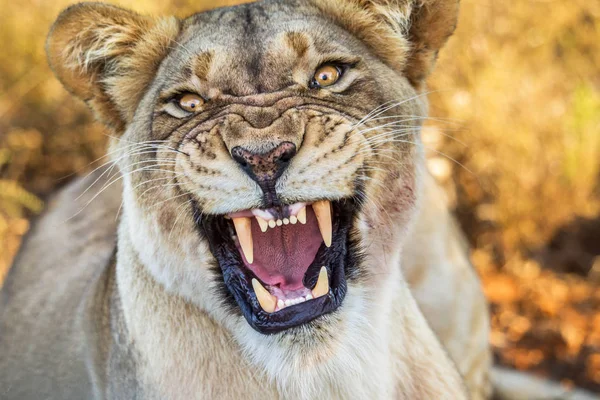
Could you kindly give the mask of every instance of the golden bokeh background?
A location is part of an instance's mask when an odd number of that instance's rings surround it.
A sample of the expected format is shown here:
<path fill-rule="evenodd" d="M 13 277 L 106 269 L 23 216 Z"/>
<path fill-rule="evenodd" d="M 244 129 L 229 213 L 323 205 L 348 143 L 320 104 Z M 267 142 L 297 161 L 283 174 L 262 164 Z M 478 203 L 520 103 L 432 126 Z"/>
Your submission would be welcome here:
<path fill-rule="evenodd" d="M 440 56 L 438 67 L 429 81 L 432 117 L 424 130 L 431 171 L 445 187 L 453 207 L 473 247 L 472 258 L 482 278 L 492 311 L 492 341 L 496 361 L 600 392 L 600 2 L 583 0 L 534 0 L 514 2 L 487 0 L 463 0 L 458 30 Z M 72 99 L 55 79 L 47 66 L 43 46 L 49 26 L 69 0 L 0 0 L 0 280 L 4 276 L 32 217 L 43 209 L 45 196 L 75 175 L 84 175 L 105 152 L 106 133 L 80 101 Z M 144 13 L 185 15 L 236 1 L 180 0 L 124 0 L 112 2 Z"/>

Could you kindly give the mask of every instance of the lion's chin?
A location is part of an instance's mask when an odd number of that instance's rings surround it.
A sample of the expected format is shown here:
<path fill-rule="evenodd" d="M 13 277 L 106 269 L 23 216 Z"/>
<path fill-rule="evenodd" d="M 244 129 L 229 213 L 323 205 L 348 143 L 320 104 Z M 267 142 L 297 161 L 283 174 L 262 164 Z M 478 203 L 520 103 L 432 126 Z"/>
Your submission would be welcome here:
<path fill-rule="evenodd" d="M 333 202 L 322 200 L 309 203 L 296 203 L 266 210 L 245 210 L 225 215 L 204 216 L 196 209 L 196 223 L 202 234 L 207 238 L 211 251 L 217 260 L 226 290 L 226 301 L 237 304 L 248 323 L 257 331 L 264 334 L 273 334 L 306 324 L 326 314 L 336 311 L 344 300 L 347 290 L 347 279 L 352 279 L 358 274 L 359 254 L 355 231 L 353 226 L 357 210 L 355 202 L 350 199 L 341 199 Z"/>

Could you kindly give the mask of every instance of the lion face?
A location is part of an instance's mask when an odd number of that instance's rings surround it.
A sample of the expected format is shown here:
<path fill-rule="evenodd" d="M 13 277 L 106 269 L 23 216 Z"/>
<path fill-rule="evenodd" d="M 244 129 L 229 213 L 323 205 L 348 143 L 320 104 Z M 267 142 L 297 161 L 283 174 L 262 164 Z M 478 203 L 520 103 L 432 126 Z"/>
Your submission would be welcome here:
<path fill-rule="evenodd" d="M 385 2 L 386 7 L 399 7 L 396 14 L 378 15 L 375 9 L 348 0 L 349 16 L 325 1 L 272 1 L 215 10 L 180 20 L 151 21 L 115 7 L 84 5 L 70 12 L 80 19 L 85 15 L 98 23 L 100 32 L 88 32 L 67 16 L 59 18 L 48 44 L 50 60 L 62 81 L 79 96 L 86 98 L 99 117 L 121 136 L 111 144 L 125 183 L 123 213 L 129 234 L 142 262 L 165 288 L 197 304 L 239 336 L 250 335 L 248 325 L 261 334 L 274 334 L 282 342 L 303 338 L 317 346 L 320 341 L 345 335 L 358 314 L 396 274 L 400 242 L 409 225 L 418 197 L 418 174 L 422 164 L 419 130 L 426 109 L 418 90 L 432 60 L 424 56 L 435 49 L 435 40 L 416 55 L 408 26 L 412 2 Z M 89 80 L 78 81 L 77 60 L 84 62 Z M 86 58 L 78 53 L 87 46 Z M 405 22 L 394 28 L 394 20 Z"/>

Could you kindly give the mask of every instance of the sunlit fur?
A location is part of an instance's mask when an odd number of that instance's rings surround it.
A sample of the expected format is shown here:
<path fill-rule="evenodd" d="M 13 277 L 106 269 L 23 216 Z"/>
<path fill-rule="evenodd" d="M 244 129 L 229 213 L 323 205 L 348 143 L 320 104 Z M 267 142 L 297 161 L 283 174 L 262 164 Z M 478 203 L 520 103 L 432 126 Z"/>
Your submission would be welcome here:
<path fill-rule="evenodd" d="M 89 344 L 71 357 L 84 360 L 90 379 L 68 372 L 66 377 L 79 390 L 70 392 L 68 383 L 58 388 L 32 385 L 16 390 L 60 398 L 92 388 L 96 395 L 169 399 L 208 398 L 352 398 L 459 399 L 467 396 L 461 372 L 474 399 L 489 395 L 487 332 L 487 314 L 477 281 L 460 244 L 460 236 L 449 215 L 425 167 L 419 131 L 427 112 L 426 93 L 420 92 L 440 47 L 454 28 L 457 8 L 455 1 L 270 1 L 201 14 L 183 20 L 147 18 L 112 6 L 82 3 L 62 13 L 47 40 L 50 63 L 67 88 L 86 101 L 113 133 L 109 155 L 121 174 L 111 179 L 111 169 L 100 170 L 93 182 L 104 191 L 95 199 L 86 191 L 84 206 L 106 198 L 116 183 L 122 186 L 122 197 L 106 199 L 106 210 L 119 215 L 116 258 L 101 274 L 108 289 L 88 302 L 108 302 L 108 307 L 84 308 L 84 325 L 103 317 L 109 322 L 105 336 L 88 327 L 77 341 Z M 192 201 L 203 215 L 227 213 L 261 206 L 261 190 L 232 159 L 229 151 L 237 145 L 263 152 L 282 140 L 294 143 L 299 151 L 277 183 L 277 193 L 285 203 L 354 197 L 361 207 L 352 233 L 365 257 L 340 309 L 301 327 L 268 337 L 253 330 L 242 316 L 224 302 L 216 262 L 194 220 Z M 333 58 L 353 65 L 337 84 L 317 92 L 306 87 L 317 66 Z M 180 91 L 195 92 L 208 100 L 198 115 L 184 115 L 169 100 Z M 461 299 L 457 310 L 438 300 L 456 296 L 448 282 L 422 280 L 420 268 L 428 275 L 445 273 L 477 307 Z M 88 218 L 86 209 L 74 212 L 78 221 Z M 37 362 L 25 357 L 22 371 Z M 23 345 L 36 341 L 24 334 Z M 8 382 L 20 380 L 17 369 Z M 440 340 L 458 363 L 452 362 Z"/>

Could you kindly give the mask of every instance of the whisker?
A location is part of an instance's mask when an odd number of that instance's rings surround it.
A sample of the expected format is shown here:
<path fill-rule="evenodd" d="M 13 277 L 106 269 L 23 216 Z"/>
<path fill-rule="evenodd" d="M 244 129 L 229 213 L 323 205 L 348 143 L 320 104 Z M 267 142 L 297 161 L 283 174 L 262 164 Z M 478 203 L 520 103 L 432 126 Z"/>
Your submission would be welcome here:
<path fill-rule="evenodd" d="M 183 206 L 188 205 L 190 205 L 191 208 L 192 200 L 190 199 L 185 202 L 176 208 L 175 212 L 177 213 L 176 219 L 175 220 L 172 226 L 168 236 L 168 240 L 170 240 L 171 236 L 176 225 L 179 219 L 184 213 L 187 210 L 184 207 L 181 211 L 177 211 Z"/>
<path fill-rule="evenodd" d="M 165 173 L 168 173 L 176 175 L 184 175 L 173 171 L 164 170 L 159 168 L 155 168 L 155 164 L 150 166 L 148 166 L 141 168 L 137 169 L 126 174 L 120 174 L 120 176 L 105 184 L 82 208 L 73 215 L 62 222 L 66 222 L 78 215 L 101 194 L 111 186 L 115 183 L 127 176 L 128 176 L 136 172 L 145 171 L 157 171 Z"/>
<path fill-rule="evenodd" d="M 457 160 L 442 152 L 436 149 L 431 148 L 420 143 L 410 142 L 412 141 L 398 140 L 392 139 L 391 141 L 395 142 L 399 142 L 411 144 L 419 146 L 420 144 L 425 149 L 428 151 L 431 151 L 437 154 L 447 158 L 455 163 L 459 166 L 463 168 L 468 172 L 474 176 L 476 176 L 476 174 L 471 170 Z"/>
<path fill-rule="evenodd" d="M 160 178 L 153 179 L 145 181 L 144 181 L 136 185 L 132 190 L 134 191 L 139 187 L 145 184 L 146 184 L 157 181 L 164 180 L 172 180 L 176 178 L 172 177 L 162 177 Z M 115 221 L 117 220 L 121 210 L 124 204 L 124 200 L 123 198 L 118 209 L 115 217 Z"/>
<path fill-rule="evenodd" d="M 119 148 L 108 152 L 102 156 L 92 161 L 85 166 L 82 167 L 71 173 L 61 177 L 57 179 L 58 182 L 72 176 L 101 160 L 111 156 L 113 154 L 123 150 Z M 113 160 L 110 160 L 95 168 L 91 171 L 85 175 L 86 177 L 92 174 L 103 167 L 113 162 Z M 137 146 L 141 143 L 135 143 L 123 147 L 127 148 Z M 106 134 L 104 135 L 111 136 Z M 144 142 L 140 142 L 143 144 Z"/>
<path fill-rule="evenodd" d="M 357 130 L 354 132 L 362 134 L 375 130 L 378 130 L 386 128 L 390 126 L 394 127 L 403 128 L 421 129 L 421 127 L 420 126 L 408 125 L 398 125 L 401 124 L 406 121 L 396 121 L 388 123 L 381 125 L 362 130 Z"/>
<path fill-rule="evenodd" d="M 127 156 L 125 155 L 113 161 L 110 161 L 114 164 L 112 166 L 105 171 L 90 184 L 75 200 L 77 200 L 87 193 L 96 183 L 104 177 L 104 175 L 112 173 L 113 168 L 118 165 L 118 161 Z M 156 160 L 147 160 L 143 161 L 137 162 L 128 166 L 129 167 L 133 165 L 149 162 L 153 162 Z M 166 159 L 164 160 L 171 161 L 173 160 Z M 140 153 L 136 153 L 139 154 L 144 154 L 144 152 Z M 91 173 L 87 175 L 89 176 Z M 104 165 L 108 165 L 108 162 L 107 164 Z M 97 169 L 93 170 L 96 171 Z"/>
<path fill-rule="evenodd" d="M 437 91 L 427 91 L 403 100 L 397 102 L 389 106 L 387 106 L 373 114 L 368 118 L 361 119 L 358 123 L 353 126 L 353 129 L 369 121 L 370 118 L 374 118 L 386 112 L 407 102 L 416 100 L 420 98 L 436 92 Z M 372 113 L 366 114 L 368 115 Z"/>
<path fill-rule="evenodd" d="M 461 124 L 465 121 L 458 119 L 446 118 L 426 116 L 416 115 L 391 115 L 389 116 L 385 116 L 369 119 L 369 121 L 382 120 L 386 119 L 399 118 L 413 118 L 416 120 L 421 120 L 439 122 L 447 123 L 452 124 Z"/>
<path fill-rule="evenodd" d="M 157 189 L 171 187 L 175 187 L 180 186 L 180 184 L 176 182 L 174 183 L 166 182 L 168 183 L 164 184 L 155 185 L 147 189 L 143 192 L 140 194 L 140 198 L 144 197 L 149 191 Z M 172 178 L 172 180 L 174 179 L 176 178 Z"/>
<path fill-rule="evenodd" d="M 152 208 L 153 207 L 155 207 L 169 201 L 179 198 L 183 196 L 189 195 L 191 193 L 186 192 L 169 198 L 165 200 L 163 200 L 157 203 L 153 204 Z"/>

